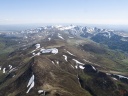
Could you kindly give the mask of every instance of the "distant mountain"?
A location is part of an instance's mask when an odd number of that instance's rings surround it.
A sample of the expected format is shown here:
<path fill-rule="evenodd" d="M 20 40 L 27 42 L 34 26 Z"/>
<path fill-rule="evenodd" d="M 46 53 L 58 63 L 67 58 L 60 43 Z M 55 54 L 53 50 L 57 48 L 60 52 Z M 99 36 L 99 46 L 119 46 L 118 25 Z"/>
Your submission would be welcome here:
<path fill-rule="evenodd" d="M 69 33 L 69 34 L 73 35 L 77 35 L 75 36 L 80 35 L 82 37 L 89 38 L 94 41 L 99 43 L 107 45 L 109 48 L 113 49 L 117 49 L 122 50 L 128 52 L 128 48 L 127 50 L 128 44 L 128 34 L 127 34 L 123 32 L 119 32 L 114 30 L 108 29 L 101 29 L 96 27 L 92 28 L 79 26 L 74 26 L 73 25 L 66 27 L 61 27 L 63 26 L 59 27 L 56 27 L 60 30 L 68 31 Z"/>
<path fill-rule="evenodd" d="M 26 38 L 31 36 L 28 34 L 33 34 L 37 37 L 41 34 L 48 35 L 46 31 L 53 30 L 61 31 L 68 34 L 72 36 L 80 36 L 86 38 L 88 38 L 98 43 L 104 44 L 108 46 L 109 48 L 113 49 L 117 49 L 128 52 L 127 46 L 128 44 L 128 34 L 124 32 L 121 32 L 109 29 L 103 29 L 95 27 L 93 28 L 81 26 L 70 25 L 68 26 L 57 25 L 55 26 L 45 26 L 34 29 L 30 29 L 19 32 L 20 31 L 14 32 L 7 32 L 2 33 L 2 32 L 0 33 L 1 35 L 10 36 L 15 36 Z M 37 33 L 39 34 L 36 34 Z"/>

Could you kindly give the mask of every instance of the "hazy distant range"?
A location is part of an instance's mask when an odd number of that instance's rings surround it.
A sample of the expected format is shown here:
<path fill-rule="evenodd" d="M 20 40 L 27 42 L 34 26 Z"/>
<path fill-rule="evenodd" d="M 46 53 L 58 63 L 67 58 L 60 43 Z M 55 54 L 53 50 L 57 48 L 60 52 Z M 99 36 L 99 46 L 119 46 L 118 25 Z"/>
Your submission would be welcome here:
<path fill-rule="evenodd" d="M 6 32 L 15 31 L 19 31 L 29 29 L 31 29 L 43 26 L 58 25 L 72 25 L 70 24 L 14 24 L 16 25 L 12 24 L 14 25 L 0 25 L 0 32 Z M 97 24 L 71 24 L 74 25 L 78 25 L 90 27 L 95 27 L 102 28 L 111 29 L 115 30 L 128 32 L 128 25 L 111 25 Z"/>

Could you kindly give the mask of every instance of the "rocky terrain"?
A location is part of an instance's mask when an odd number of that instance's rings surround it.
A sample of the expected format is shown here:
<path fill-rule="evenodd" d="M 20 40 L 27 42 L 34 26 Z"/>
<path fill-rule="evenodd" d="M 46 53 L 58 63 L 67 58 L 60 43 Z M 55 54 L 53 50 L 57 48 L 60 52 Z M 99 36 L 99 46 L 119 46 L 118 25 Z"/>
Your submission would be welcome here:
<path fill-rule="evenodd" d="M 128 62 L 127 49 L 128 37 L 126 37 L 120 33 L 113 30 L 95 28 L 91 28 L 78 26 L 69 25 L 71 26 L 48 26 L 42 27 L 35 29 L 30 29 L 18 32 L 1 33 L 0 38 L 0 96 L 128 96 Z M 122 44 L 125 44 L 120 46 L 119 42 Z M 126 43 L 125 49 L 123 49 L 125 45 Z"/>

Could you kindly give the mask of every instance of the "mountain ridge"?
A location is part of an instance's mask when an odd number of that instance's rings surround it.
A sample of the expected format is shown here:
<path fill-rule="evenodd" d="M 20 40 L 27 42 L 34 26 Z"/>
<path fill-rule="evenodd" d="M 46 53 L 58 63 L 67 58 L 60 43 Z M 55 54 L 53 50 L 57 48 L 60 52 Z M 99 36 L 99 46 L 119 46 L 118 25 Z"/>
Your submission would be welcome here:
<path fill-rule="evenodd" d="M 18 34 L 13 34 L 14 37 L 9 37 L 13 35 L 4 34 L 1 35 L 3 48 L 0 50 L 6 50 L 6 46 L 7 47 L 15 48 L 5 53 L 5 57 L 1 58 L 0 67 L 1 68 L 0 73 L 0 96 L 109 96 L 128 96 L 128 86 L 127 63 L 125 63 L 121 60 L 127 59 L 127 56 L 123 52 L 117 51 L 112 50 L 93 41 L 88 38 L 84 38 L 80 36 L 79 31 L 74 31 L 75 29 L 77 30 L 80 28 L 71 29 L 75 27 L 74 26 L 66 28 L 66 30 L 59 30 L 56 28 L 50 26 L 44 27 L 23 31 Z M 14 45 L 9 43 L 15 41 Z"/>

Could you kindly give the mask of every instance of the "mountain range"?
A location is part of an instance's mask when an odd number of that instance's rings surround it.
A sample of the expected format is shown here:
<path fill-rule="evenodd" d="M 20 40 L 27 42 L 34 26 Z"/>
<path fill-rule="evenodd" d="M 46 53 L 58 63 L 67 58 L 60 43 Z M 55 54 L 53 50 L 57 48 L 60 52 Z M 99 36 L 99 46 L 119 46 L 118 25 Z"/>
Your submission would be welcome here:
<path fill-rule="evenodd" d="M 117 30 L 105 29 L 98 28 L 96 27 L 92 28 L 84 26 L 78 26 L 70 25 L 66 26 L 59 25 L 55 26 L 45 26 L 34 29 L 29 29 L 18 32 L 1 32 L 0 35 L 0 96 L 128 96 L 128 48 L 127 50 L 128 44 L 128 34 L 123 32 L 115 31 Z"/>

